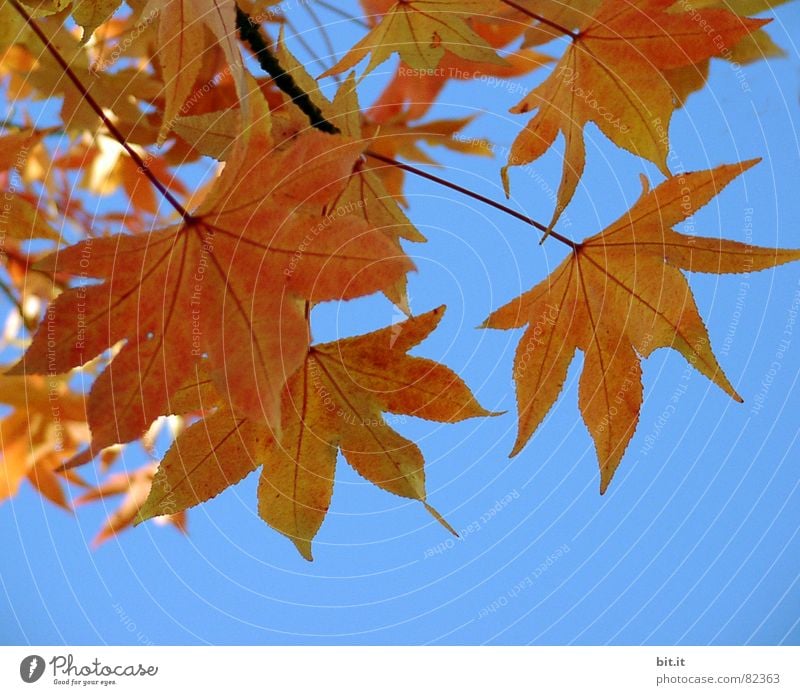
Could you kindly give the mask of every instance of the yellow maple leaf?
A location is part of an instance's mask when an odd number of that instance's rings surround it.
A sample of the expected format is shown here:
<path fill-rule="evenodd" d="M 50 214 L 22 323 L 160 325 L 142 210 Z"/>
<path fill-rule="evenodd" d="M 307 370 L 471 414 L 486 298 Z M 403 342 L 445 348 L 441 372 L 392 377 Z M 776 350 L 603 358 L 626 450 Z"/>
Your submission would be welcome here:
<path fill-rule="evenodd" d="M 585 167 L 586 152 L 583 132 L 586 124 L 592 121 L 615 144 L 653 162 L 667 175 L 668 130 L 675 103 L 673 92 L 664 72 L 697 63 L 716 55 L 768 21 L 742 18 L 727 10 L 716 10 L 668 12 L 674 0 L 643 0 L 621 3 L 617 0 L 606 0 L 586 27 L 578 33 L 550 76 L 512 109 L 512 113 L 537 113 L 513 142 L 507 166 L 502 170 L 504 186 L 509 191 L 508 169 L 534 162 L 550 149 L 560 132 L 565 139 L 563 172 L 557 195 L 556 208 L 549 227 L 553 226 L 573 197 Z"/>
<path fill-rule="evenodd" d="M 651 191 L 646 186 L 640 200 L 624 215 L 602 232 L 581 242 L 545 281 L 491 314 L 483 326 L 504 329 L 527 326 L 516 353 L 514 367 L 519 419 L 518 436 L 511 455 L 516 455 L 532 436 L 559 395 L 577 349 L 585 354 L 579 388 L 579 407 L 595 444 L 601 472 L 601 492 L 605 491 L 636 428 L 643 397 L 640 362 L 657 348 L 670 347 L 680 352 L 686 360 L 737 401 L 742 401 L 718 365 L 690 288 L 680 270 L 711 273 L 740 273 L 764 269 L 800 258 L 800 251 L 757 247 L 733 241 L 683 235 L 670 228 L 705 205 L 735 177 L 759 161 L 751 161 L 675 176 Z"/>
<path fill-rule="evenodd" d="M 403 61 L 416 70 L 434 70 L 447 51 L 461 58 L 479 63 L 506 64 L 490 45 L 467 24 L 466 19 L 472 15 L 489 16 L 500 4 L 492 0 L 400 0 L 392 5 L 374 28 L 348 51 L 346 55 L 332 67 L 323 73 L 322 77 L 338 74 L 352 68 L 369 55 L 370 57 L 364 72 L 365 76 L 394 53 L 398 53 Z"/>
<path fill-rule="evenodd" d="M 406 355 L 407 351 L 424 340 L 440 321 L 444 307 L 365 335 L 313 346 L 303 365 L 288 382 L 283 395 L 281 432 L 278 438 L 261 422 L 235 416 L 226 406 L 190 428 L 178 438 L 165 457 L 154 480 L 152 492 L 140 515 L 141 519 L 181 511 L 213 497 L 262 465 L 258 495 L 260 515 L 268 524 L 291 539 L 304 557 L 311 560 L 311 543 L 327 513 L 332 494 L 337 450 L 363 478 L 394 494 L 423 502 L 432 515 L 452 531 L 442 518 L 426 501 L 424 459 L 418 447 L 395 431 L 382 413 L 413 416 L 440 422 L 453 422 L 491 414 L 480 406 L 462 380 L 450 369 L 432 360 Z"/>

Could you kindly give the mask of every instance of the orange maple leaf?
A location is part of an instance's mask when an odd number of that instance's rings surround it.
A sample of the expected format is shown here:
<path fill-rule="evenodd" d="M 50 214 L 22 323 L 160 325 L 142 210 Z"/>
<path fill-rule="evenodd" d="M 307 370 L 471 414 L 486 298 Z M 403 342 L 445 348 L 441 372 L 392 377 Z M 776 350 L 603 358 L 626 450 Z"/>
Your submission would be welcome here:
<path fill-rule="evenodd" d="M 376 141 L 377 128 L 361 111 L 352 73 L 340 86 L 333 100 L 329 101 L 318 89 L 316 82 L 280 39 L 277 54 L 283 67 L 304 90 L 314 95 L 314 99 L 326 119 L 346 136 L 361 142 L 366 150 L 372 148 L 390 156 L 401 153 L 412 157 L 418 153 L 425 158 L 415 143 L 416 139 L 445 146 L 478 149 L 474 143 L 459 143 L 451 135 L 466 124 L 462 121 L 454 123 L 447 121 L 432 125 L 431 131 L 422 126 L 414 132 L 408 132 L 400 125 L 385 130 L 381 127 L 382 137 Z M 368 157 L 356 165 L 347 184 L 329 205 L 330 210 L 345 210 L 362 217 L 370 225 L 381 230 L 395 246 L 398 254 L 404 253 L 400 244 L 401 239 L 416 242 L 426 242 L 425 238 L 410 221 L 399 205 L 403 201 L 403 173 L 398 167 L 372 166 Z M 280 137 L 290 138 L 307 129 L 307 118 L 291 101 L 273 111 L 276 130 L 280 130 Z M 405 274 L 382 289 L 385 295 L 405 313 L 409 314 Z"/>
<path fill-rule="evenodd" d="M 384 412 L 451 423 L 491 414 L 479 405 L 464 382 L 448 368 L 432 360 L 406 355 L 407 351 L 425 339 L 442 318 L 444 306 L 430 312 L 369 334 L 313 346 L 302 367 L 289 380 L 283 393 L 282 426 L 279 438 L 258 422 L 235 416 L 225 406 L 181 435 L 165 457 L 154 480 L 152 492 L 140 515 L 141 519 L 180 511 L 213 497 L 262 465 L 258 496 L 260 514 L 268 524 L 291 539 L 305 558 L 311 560 L 311 543 L 326 516 L 332 494 L 337 453 L 340 449 L 348 463 L 367 480 L 394 494 L 423 502 L 428 510 L 451 531 L 450 527 L 426 501 L 424 461 L 420 448 L 396 432 L 383 416 Z"/>
<path fill-rule="evenodd" d="M 535 161 L 550 149 L 559 133 L 563 133 L 565 140 L 564 166 L 554 214 L 549 227 L 554 225 L 573 196 L 584 170 L 586 154 L 583 129 L 591 121 L 615 144 L 653 162 L 668 176 L 668 130 L 675 103 L 674 92 L 664 72 L 697 63 L 721 53 L 748 33 L 764 25 L 770 20 L 742 18 L 727 10 L 720 9 L 671 11 L 675 0 L 639 0 L 635 2 L 605 0 L 591 21 L 578 33 L 550 76 L 512 109 L 512 113 L 526 113 L 535 109 L 536 114 L 513 143 L 507 165 L 502 171 L 504 186 L 509 191 L 508 169 Z"/>
<path fill-rule="evenodd" d="M 769 58 L 785 56 L 785 52 L 776 44 L 765 30 L 758 29 L 746 35 L 718 57 L 730 62 L 732 68 L 737 74 L 737 79 L 743 79 L 739 73 L 740 66 Z M 707 81 L 711 60 L 710 58 L 693 65 L 666 71 L 665 75 L 675 93 L 678 104 L 683 105 L 690 94 L 702 88 Z M 754 15 L 773 8 L 789 0 L 698 0 L 692 4 L 696 10 L 715 9 L 727 9 L 741 16 Z"/>
<path fill-rule="evenodd" d="M 209 46 L 218 46 L 224 53 L 228 68 L 235 80 L 240 97 L 247 93 L 243 65 L 236 38 L 235 25 L 235 0 L 151 0 L 151 8 L 159 12 L 157 56 L 161 69 L 165 92 L 165 104 L 162 125 L 159 136 L 159 144 L 165 140 L 176 118 L 184 113 L 183 109 L 192 96 L 195 80 L 200 73 L 204 55 Z M 208 40 L 213 37 L 213 44 Z"/>
<path fill-rule="evenodd" d="M 346 212 L 325 215 L 326 206 L 347 184 L 364 146 L 345 137 L 310 131 L 297 137 L 283 149 L 275 152 L 270 138 L 267 113 L 246 129 L 222 174 L 202 206 L 181 224 L 144 235 L 120 235 L 82 241 L 41 261 L 39 268 L 106 282 L 72 288 L 56 298 L 27 352 L 11 373 L 64 372 L 91 359 L 124 338 L 126 344 L 94 384 L 88 402 L 94 449 L 138 438 L 158 415 L 171 412 L 169 399 L 206 359 L 219 390 L 237 411 L 278 426 L 281 389 L 285 381 L 305 360 L 309 339 L 304 303 L 363 296 L 396 282 L 414 265 L 383 232 L 370 226 L 364 218 Z M 266 165 L 256 156 L 269 157 Z"/>
<path fill-rule="evenodd" d="M 511 455 L 516 455 L 526 444 L 557 399 L 576 351 L 584 352 L 584 364 L 579 387 L 579 405 L 584 420 L 594 440 L 601 472 L 601 493 L 606 490 L 635 431 L 642 402 L 641 359 L 661 347 L 675 348 L 698 370 L 738 401 L 742 400 L 719 367 L 690 288 L 680 270 L 711 273 L 740 273 L 768 268 L 800 258 L 800 251 L 756 247 L 724 239 L 687 236 L 670 229 L 706 204 L 734 178 L 758 161 L 754 160 L 674 177 L 650 191 L 644 181 L 644 193 L 631 210 L 602 232 L 581 242 L 546 280 L 490 315 L 483 326 L 504 329 L 527 326 L 516 353 L 514 370 L 519 418 L 518 436 Z"/>

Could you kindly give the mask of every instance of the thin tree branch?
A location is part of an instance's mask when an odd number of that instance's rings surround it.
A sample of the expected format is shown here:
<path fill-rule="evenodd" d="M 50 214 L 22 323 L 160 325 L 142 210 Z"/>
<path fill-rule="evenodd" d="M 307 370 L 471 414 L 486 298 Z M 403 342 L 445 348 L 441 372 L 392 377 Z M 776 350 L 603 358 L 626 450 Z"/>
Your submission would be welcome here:
<path fill-rule="evenodd" d="M 23 18 L 31 29 L 42 42 L 47 50 L 62 69 L 78 90 L 85 101 L 99 117 L 109 132 L 126 151 L 142 173 L 146 176 L 162 195 L 185 220 L 191 219 L 190 215 L 164 184 L 161 183 L 139 154 L 128 144 L 125 138 L 111 120 L 107 117 L 102 108 L 92 96 L 44 32 L 23 7 L 15 0 L 7 0 Z"/>

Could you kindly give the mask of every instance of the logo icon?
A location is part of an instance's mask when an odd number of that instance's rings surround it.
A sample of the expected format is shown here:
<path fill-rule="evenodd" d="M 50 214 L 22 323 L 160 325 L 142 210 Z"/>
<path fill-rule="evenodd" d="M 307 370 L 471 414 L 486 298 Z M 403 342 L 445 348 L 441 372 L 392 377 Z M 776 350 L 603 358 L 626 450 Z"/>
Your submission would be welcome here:
<path fill-rule="evenodd" d="M 20 664 L 20 676 L 25 683 L 33 683 L 39 680 L 43 674 L 45 669 L 45 660 L 40 656 L 34 654 L 23 659 Z"/>

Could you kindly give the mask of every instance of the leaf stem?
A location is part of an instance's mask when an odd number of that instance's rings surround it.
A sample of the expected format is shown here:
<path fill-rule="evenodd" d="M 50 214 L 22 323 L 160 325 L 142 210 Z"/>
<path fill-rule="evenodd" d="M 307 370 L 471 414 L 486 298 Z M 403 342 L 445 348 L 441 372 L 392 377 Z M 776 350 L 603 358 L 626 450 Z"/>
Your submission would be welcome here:
<path fill-rule="evenodd" d="M 162 195 L 185 220 L 190 220 L 191 216 L 163 183 L 161 183 L 139 154 L 128 144 L 124 136 L 104 112 L 102 108 L 89 92 L 44 32 L 23 7 L 15 0 L 7 0 L 22 17 L 31 29 L 42 42 L 47 50 L 81 94 L 85 101 L 99 117 L 109 132 L 126 151 L 137 166 L 140 172 L 146 176 Z"/>
<path fill-rule="evenodd" d="M 570 239 L 552 230 L 548 233 L 547 226 L 495 200 L 445 179 L 408 164 L 399 161 L 395 159 L 366 149 L 365 155 L 383 162 L 456 191 L 501 211 L 533 227 L 542 232 L 547 236 L 551 236 L 574 250 L 579 246 Z"/>
<path fill-rule="evenodd" d="M 565 35 L 570 37 L 572 41 L 576 41 L 579 37 L 579 34 L 559 24 L 525 8 L 512 0 L 500 0 L 505 4 L 515 9 L 549 27 Z"/>

